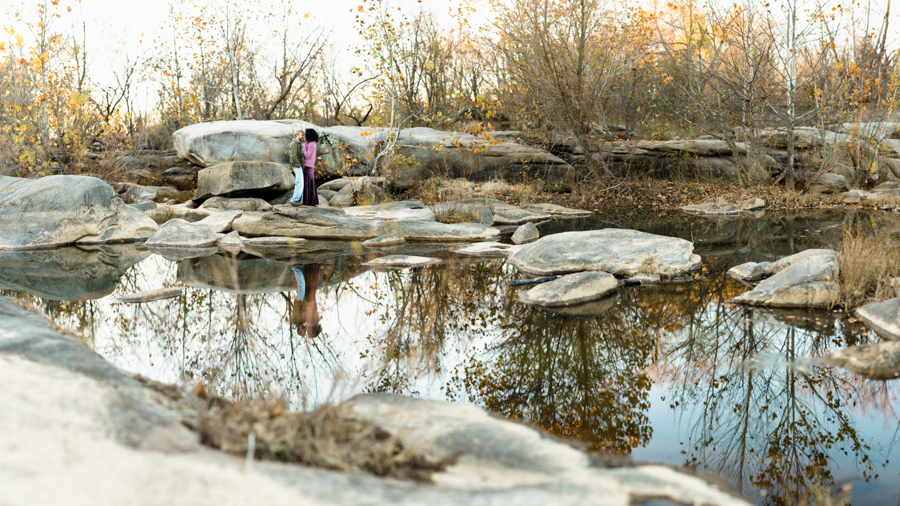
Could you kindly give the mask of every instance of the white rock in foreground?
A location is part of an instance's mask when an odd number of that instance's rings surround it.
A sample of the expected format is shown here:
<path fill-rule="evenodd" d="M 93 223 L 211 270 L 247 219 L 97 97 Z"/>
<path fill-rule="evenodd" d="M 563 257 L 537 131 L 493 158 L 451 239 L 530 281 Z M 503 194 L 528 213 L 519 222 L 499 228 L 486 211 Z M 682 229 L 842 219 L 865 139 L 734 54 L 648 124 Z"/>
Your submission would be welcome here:
<path fill-rule="evenodd" d="M 519 292 L 519 300 L 526 304 L 547 307 L 564 307 L 583 303 L 602 298 L 617 289 L 618 283 L 615 277 L 605 272 L 583 272 L 564 276 L 552 281 L 541 284 L 527 291 Z"/>
<path fill-rule="evenodd" d="M 632 230 L 611 229 L 577 232 L 568 232 L 546 236 L 523 247 L 510 258 L 510 263 L 522 271 L 541 276 L 587 271 L 602 271 L 619 276 L 630 277 L 640 272 L 668 277 L 682 276 L 699 267 L 701 263 L 700 256 L 693 254 L 693 243 L 682 239 L 662 236 Z"/>

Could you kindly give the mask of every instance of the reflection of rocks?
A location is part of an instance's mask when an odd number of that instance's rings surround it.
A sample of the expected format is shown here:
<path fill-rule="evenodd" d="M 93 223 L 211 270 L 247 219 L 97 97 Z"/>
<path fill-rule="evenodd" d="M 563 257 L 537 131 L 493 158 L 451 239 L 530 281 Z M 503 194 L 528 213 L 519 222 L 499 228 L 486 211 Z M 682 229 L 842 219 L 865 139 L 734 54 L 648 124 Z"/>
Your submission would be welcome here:
<path fill-rule="evenodd" d="M 520 292 L 519 299 L 526 304 L 548 307 L 562 307 L 575 305 L 602 298 L 617 289 L 618 283 L 613 275 L 603 272 L 583 272 L 564 276 L 552 281 L 541 284 L 525 292 Z"/>
<path fill-rule="evenodd" d="M 700 266 L 700 257 L 693 254 L 693 245 L 688 241 L 676 238 L 659 236 L 631 230 L 617 229 L 604 229 L 584 232 L 569 232 L 547 236 L 525 246 L 510 258 L 510 262 L 520 270 L 537 275 L 562 274 L 583 271 L 603 271 L 620 276 L 632 276 L 640 271 L 668 277 L 682 276 Z"/>
<path fill-rule="evenodd" d="M 817 308 L 829 308 L 836 302 L 839 293 L 838 268 L 837 257 L 833 251 L 825 250 L 812 250 L 811 254 L 800 254 L 800 258 L 786 261 L 789 266 L 762 282 L 754 289 L 732 299 L 733 302 L 751 305 L 778 307 Z M 777 262 L 772 266 L 778 266 Z"/>
<path fill-rule="evenodd" d="M 178 247 L 148 247 L 151 252 L 160 256 L 169 261 L 176 262 L 189 259 L 207 257 L 215 254 L 219 252 L 219 248 L 215 246 L 205 247 L 190 247 L 186 248 Z"/>
<path fill-rule="evenodd" d="M 870 328 L 883 338 L 893 340 L 900 340 L 900 298 L 894 298 L 881 302 L 869 304 L 857 309 L 856 313 L 866 324 Z"/>
<path fill-rule="evenodd" d="M 603 314 L 615 306 L 618 300 L 617 295 L 613 294 L 600 300 L 588 302 L 582 304 L 566 307 L 547 308 L 552 311 L 559 314 L 575 318 L 594 318 Z"/>
<path fill-rule="evenodd" d="M 89 249 L 70 247 L 30 252 L 0 252 L 0 289 L 28 292 L 43 299 L 64 301 L 98 299 L 110 294 L 114 291 L 122 275 L 131 267 L 151 255 L 146 249 L 138 245 L 108 245 Z"/>
<path fill-rule="evenodd" d="M 124 204 L 107 183 L 93 177 L 75 176 L 50 176 L 35 180 L 0 176 L 0 249 L 15 250 L 44 248 L 74 244 L 94 244 L 145 240 L 157 230 L 157 225 L 143 213 Z"/>
<path fill-rule="evenodd" d="M 724 204 L 710 203 L 708 204 L 703 204 L 683 206 L 680 209 L 685 212 L 692 214 L 708 216 L 739 216 L 744 212 L 741 208 L 731 204 Z"/>
<path fill-rule="evenodd" d="M 900 377 L 900 342 L 893 341 L 881 343 L 867 344 L 836 351 L 826 355 L 823 359 L 826 364 L 837 366 L 870 378 L 886 380 Z"/>
<path fill-rule="evenodd" d="M 183 294 L 183 288 L 164 288 L 160 289 L 150 290 L 118 297 L 113 300 L 116 302 L 131 304 L 138 304 L 178 297 Z"/>
<path fill-rule="evenodd" d="M 262 258 L 234 258 L 217 255 L 187 260 L 178 263 L 177 280 L 188 286 L 199 288 L 208 288 L 231 293 L 271 293 L 296 290 L 296 283 L 289 264 L 285 264 Z"/>

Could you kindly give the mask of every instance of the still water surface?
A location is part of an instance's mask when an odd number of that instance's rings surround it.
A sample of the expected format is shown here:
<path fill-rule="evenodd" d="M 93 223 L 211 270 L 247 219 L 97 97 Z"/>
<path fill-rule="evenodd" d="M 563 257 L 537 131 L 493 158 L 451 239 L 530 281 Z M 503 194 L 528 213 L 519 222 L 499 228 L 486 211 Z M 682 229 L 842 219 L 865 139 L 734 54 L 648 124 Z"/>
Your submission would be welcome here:
<path fill-rule="evenodd" d="M 837 349 L 878 339 L 860 324 L 838 313 L 750 309 L 728 305 L 727 300 L 748 288 L 723 274 L 730 267 L 746 261 L 770 260 L 812 247 L 839 247 L 843 225 L 851 221 L 862 226 L 900 228 L 893 217 L 832 211 L 721 221 L 679 215 L 644 218 L 598 217 L 542 223 L 541 234 L 619 226 L 692 240 L 704 260 L 702 277 L 689 283 L 619 289 L 618 295 L 566 314 L 523 306 L 509 282 L 523 277 L 502 260 L 457 257 L 443 245 L 412 245 L 403 251 L 443 258 L 442 264 L 418 269 L 372 272 L 361 265 L 373 256 L 355 245 L 326 243 L 327 250 L 288 255 L 278 251 L 259 251 L 260 256 L 222 254 L 170 261 L 137 245 L 0 254 L 0 293 L 28 299 L 63 327 L 80 334 L 88 345 L 117 366 L 156 380 L 191 386 L 203 381 L 208 389 L 231 399 L 286 394 L 297 407 L 342 400 L 360 392 L 384 392 L 469 403 L 579 441 L 596 455 L 670 464 L 721 477 L 747 498 L 759 504 L 793 504 L 852 485 L 853 505 L 900 504 L 900 467 L 891 461 L 898 449 L 897 382 L 870 381 L 844 371 L 819 367 L 815 358 Z M 187 287 L 182 297 L 140 305 L 116 304 L 114 297 L 162 287 Z"/>

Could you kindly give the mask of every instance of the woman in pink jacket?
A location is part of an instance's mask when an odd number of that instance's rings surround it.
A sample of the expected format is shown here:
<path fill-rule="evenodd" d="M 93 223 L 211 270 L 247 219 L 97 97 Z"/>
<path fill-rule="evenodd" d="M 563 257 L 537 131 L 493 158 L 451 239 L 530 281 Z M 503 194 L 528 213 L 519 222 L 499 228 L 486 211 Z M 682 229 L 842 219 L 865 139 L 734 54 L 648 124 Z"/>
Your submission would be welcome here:
<path fill-rule="evenodd" d="M 310 128 L 305 130 L 305 138 L 306 142 L 302 145 L 304 164 L 304 174 L 303 205 L 310 206 L 318 206 L 319 202 L 318 197 L 314 170 L 317 157 L 317 143 L 319 138 L 316 130 Z"/>

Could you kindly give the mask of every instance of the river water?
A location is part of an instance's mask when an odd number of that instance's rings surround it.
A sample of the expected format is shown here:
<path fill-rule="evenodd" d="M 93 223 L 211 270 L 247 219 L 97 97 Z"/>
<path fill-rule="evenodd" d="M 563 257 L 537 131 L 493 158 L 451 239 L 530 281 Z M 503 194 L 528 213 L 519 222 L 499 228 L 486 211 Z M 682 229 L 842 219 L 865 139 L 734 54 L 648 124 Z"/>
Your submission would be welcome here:
<path fill-rule="evenodd" d="M 628 456 L 634 461 L 671 464 L 720 479 L 757 504 L 795 504 L 831 494 L 849 494 L 854 505 L 900 504 L 900 468 L 892 459 L 898 451 L 898 382 L 871 381 L 841 370 L 820 367 L 815 359 L 831 351 L 878 339 L 852 318 L 836 312 L 774 311 L 733 306 L 726 301 L 748 288 L 724 275 L 729 267 L 748 261 L 771 260 L 812 247 L 839 248 L 844 225 L 900 229 L 900 221 L 889 215 L 835 210 L 777 215 L 758 219 L 713 220 L 676 214 L 647 217 L 597 217 L 540 224 L 542 234 L 620 226 L 692 240 L 703 259 L 702 277 L 690 283 L 620 288 L 618 295 L 564 314 L 521 305 L 510 282 L 523 277 L 503 260 L 458 257 L 444 245 L 411 245 L 404 251 L 443 259 L 439 265 L 374 273 L 361 265 L 374 256 L 351 244 L 325 244 L 325 250 L 291 256 L 273 251 L 270 257 L 217 255 L 179 260 L 160 257 L 137 245 L 0 254 L 0 294 L 27 299 L 115 365 L 149 378 L 190 388 L 202 382 L 208 390 L 233 399 L 285 394 L 297 407 L 340 401 L 360 392 L 385 392 L 474 404 L 578 442 L 602 463 Z M 162 287 L 186 287 L 182 297 L 139 305 L 116 303 L 114 297 Z M 298 294 L 298 278 L 306 288 Z"/>

